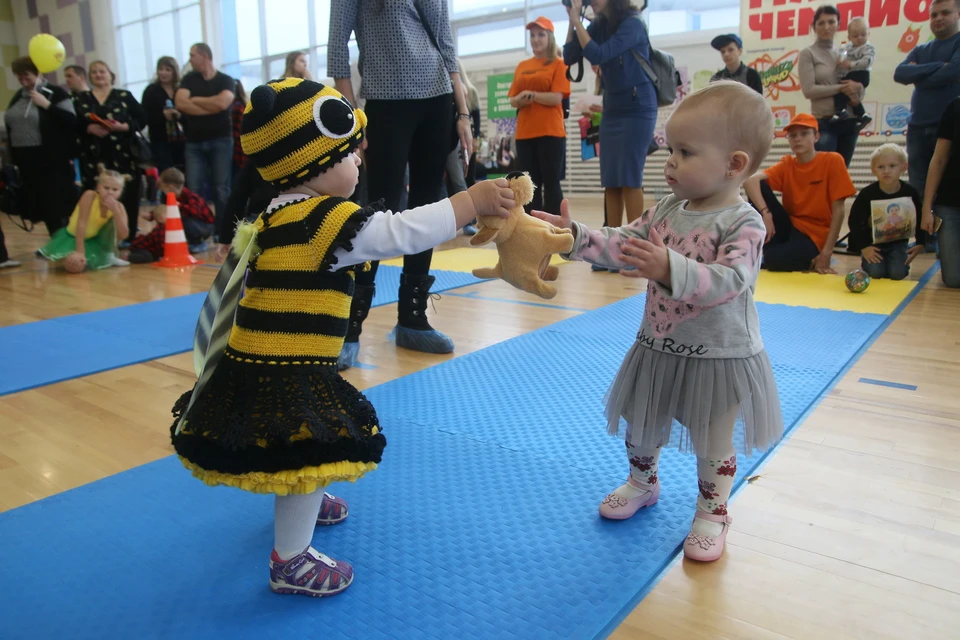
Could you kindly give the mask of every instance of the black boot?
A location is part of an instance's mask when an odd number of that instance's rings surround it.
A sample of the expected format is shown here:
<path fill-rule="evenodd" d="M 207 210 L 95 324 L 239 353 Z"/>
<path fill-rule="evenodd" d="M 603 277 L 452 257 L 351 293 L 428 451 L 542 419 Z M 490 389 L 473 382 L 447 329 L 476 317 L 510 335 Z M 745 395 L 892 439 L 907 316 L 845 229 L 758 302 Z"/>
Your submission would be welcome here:
<path fill-rule="evenodd" d="M 399 292 L 399 303 L 398 324 L 395 329 L 396 345 L 406 348 L 427 353 L 451 353 L 455 346 L 450 338 L 432 328 L 426 317 L 426 309 L 430 288 L 435 281 L 435 277 L 427 275 L 414 275 L 401 274 L 401 282 Z"/>
<path fill-rule="evenodd" d="M 375 292 L 375 285 L 356 285 L 354 294 L 351 304 L 349 325 L 344 345 L 338 358 L 338 370 L 346 370 L 355 364 L 359 350 L 359 338 L 362 331 L 362 324 L 368 315 Z"/>

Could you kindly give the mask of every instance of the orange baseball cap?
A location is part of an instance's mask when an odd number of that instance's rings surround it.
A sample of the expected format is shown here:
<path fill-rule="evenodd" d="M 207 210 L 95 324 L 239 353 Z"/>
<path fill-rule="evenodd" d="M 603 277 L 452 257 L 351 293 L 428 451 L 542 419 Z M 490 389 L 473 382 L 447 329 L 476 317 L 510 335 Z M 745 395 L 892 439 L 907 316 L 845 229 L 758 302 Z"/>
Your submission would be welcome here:
<path fill-rule="evenodd" d="M 543 16 L 538 16 L 535 20 L 531 22 L 526 25 L 526 29 L 530 29 L 536 26 L 541 28 L 549 32 L 554 33 L 554 26 L 551 20 Z"/>
<path fill-rule="evenodd" d="M 801 127 L 810 128 L 815 131 L 819 131 L 818 120 L 813 116 L 809 114 L 796 114 L 791 120 L 784 130 L 787 131 L 795 127 Z"/>

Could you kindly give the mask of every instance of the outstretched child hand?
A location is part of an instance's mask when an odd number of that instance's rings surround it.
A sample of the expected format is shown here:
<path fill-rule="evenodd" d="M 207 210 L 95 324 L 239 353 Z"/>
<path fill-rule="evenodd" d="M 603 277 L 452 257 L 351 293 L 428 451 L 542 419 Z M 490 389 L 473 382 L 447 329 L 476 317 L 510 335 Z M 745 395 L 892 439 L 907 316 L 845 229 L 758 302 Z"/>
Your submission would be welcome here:
<path fill-rule="evenodd" d="M 561 229 L 572 229 L 572 224 L 569 209 L 569 203 L 567 199 L 563 199 L 560 206 L 560 216 L 553 215 L 542 211 L 535 210 L 531 211 L 531 215 Z"/>
<path fill-rule="evenodd" d="M 506 179 L 501 178 L 494 180 L 486 180 L 475 184 L 467 190 L 473 202 L 477 216 L 488 216 L 493 215 L 501 217 L 509 217 L 511 209 L 515 206 L 515 196 Z"/>
<path fill-rule="evenodd" d="M 664 242 L 655 228 L 651 226 L 647 240 L 636 238 L 630 238 L 621 247 L 624 262 L 636 269 L 631 271 L 627 270 L 620 271 L 625 275 L 633 277 L 642 277 L 665 284 L 669 283 L 670 277 L 670 267 L 668 254 Z"/>

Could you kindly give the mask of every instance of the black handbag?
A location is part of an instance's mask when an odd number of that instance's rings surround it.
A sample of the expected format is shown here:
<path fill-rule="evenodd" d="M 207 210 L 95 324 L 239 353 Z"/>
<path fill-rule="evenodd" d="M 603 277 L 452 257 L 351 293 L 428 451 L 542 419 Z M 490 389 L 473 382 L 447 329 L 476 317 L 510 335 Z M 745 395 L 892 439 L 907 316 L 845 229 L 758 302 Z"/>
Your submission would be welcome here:
<path fill-rule="evenodd" d="M 33 220 L 23 217 L 26 210 L 23 193 L 18 171 L 14 166 L 8 165 L 0 169 L 0 211 L 6 214 L 15 225 L 27 231 L 32 231 L 34 224 L 37 220 Z"/>
<path fill-rule="evenodd" d="M 140 131 L 135 131 L 131 130 L 131 135 L 128 144 L 131 157 L 138 165 L 142 166 L 151 163 L 153 159 L 151 149 L 149 143 Z"/>

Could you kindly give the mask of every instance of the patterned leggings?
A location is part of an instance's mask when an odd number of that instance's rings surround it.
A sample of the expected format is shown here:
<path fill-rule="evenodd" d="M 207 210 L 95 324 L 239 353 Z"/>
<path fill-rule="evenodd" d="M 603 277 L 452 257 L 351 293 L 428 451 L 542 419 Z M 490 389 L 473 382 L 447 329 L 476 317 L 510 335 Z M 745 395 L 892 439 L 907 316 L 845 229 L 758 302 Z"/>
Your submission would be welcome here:
<path fill-rule="evenodd" d="M 738 408 L 734 408 L 727 415 L 723 416 L 710 425 L 710 443 L 708 451 L 702 452 L 703 456 L 698 455 L 697 460 L 699 494 L 697 500 L 697 510 L 716 515 L 727 515 L 727 504 L 737 471 L 737 462 L 732 442 L 733 430 Z M 644 488 L 658 484 L 658 471 L 661 446 L 647 449 L 636 447 L 628 440 L 626 444 L 626 448 L 632 482 Z"/>

